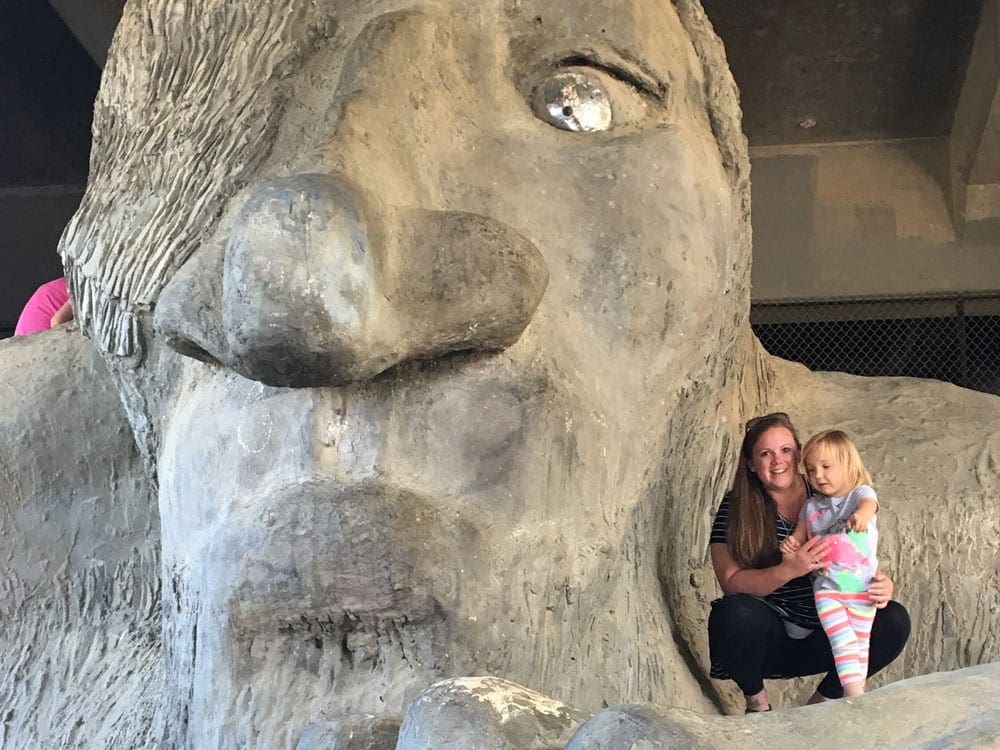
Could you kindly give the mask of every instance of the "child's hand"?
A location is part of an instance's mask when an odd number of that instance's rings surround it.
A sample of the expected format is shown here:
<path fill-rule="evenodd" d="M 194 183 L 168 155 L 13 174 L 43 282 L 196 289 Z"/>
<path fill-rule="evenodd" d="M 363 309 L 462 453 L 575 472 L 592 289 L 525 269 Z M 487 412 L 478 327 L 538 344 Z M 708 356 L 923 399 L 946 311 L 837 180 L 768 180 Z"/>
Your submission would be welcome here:
<path fill-rule="evenodd" d="M 852 514 L 847 521 L 847 528 L 852 531 L 858 532 L 862 532 L 867 530 L 868 523 L 872 515 L 859 510 Z"/>
<path fill-rule="evenodd" d="M 783 554 L 791 554 L 798 550 L 801 546 L 798 540 L 792 536 L 787 536 L 779 545 L 780 549 Z"/>

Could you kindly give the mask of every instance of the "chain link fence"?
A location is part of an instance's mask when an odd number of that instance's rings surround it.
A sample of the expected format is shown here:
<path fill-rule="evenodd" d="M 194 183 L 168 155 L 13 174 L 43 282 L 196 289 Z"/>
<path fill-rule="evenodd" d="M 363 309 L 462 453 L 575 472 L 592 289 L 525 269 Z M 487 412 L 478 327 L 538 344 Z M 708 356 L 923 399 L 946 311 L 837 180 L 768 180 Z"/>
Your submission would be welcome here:
<path fill-rule="evenodd" d="M 751 324 L 766 350 L 777 356 L 801 362 L 813 370 L 832 370 L 871 376 L 910 376 L 943 380 L 965 387 L 1000 395 L 1000 291 L 944 295 L 855 297 L 820 300 L 810 299 L 754 300 L 751 307 Z"/>

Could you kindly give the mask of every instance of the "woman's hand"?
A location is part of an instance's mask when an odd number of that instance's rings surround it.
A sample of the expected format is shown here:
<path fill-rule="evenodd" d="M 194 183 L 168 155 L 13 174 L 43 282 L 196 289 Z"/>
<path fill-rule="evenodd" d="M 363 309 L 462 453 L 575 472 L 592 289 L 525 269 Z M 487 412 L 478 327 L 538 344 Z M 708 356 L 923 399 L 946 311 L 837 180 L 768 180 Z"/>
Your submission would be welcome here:
<path fill-rule="evenodd" d="M 868 589 L 869 597 L 876 608 L 881 609 L 885 607 L 892 598 L 894 587 L 893 581 L 880 570 L 876 572 L 871 581 Z"/>
<path fill-rule="evenodd" d="M 792 574 L 793 578 L 808 574 L 825 568 L 824 560 L 830 550 L 830 541 L 823 537 L 817 536 L 808 540 L 790 553 L 785 553 L 782 562 Z"/>

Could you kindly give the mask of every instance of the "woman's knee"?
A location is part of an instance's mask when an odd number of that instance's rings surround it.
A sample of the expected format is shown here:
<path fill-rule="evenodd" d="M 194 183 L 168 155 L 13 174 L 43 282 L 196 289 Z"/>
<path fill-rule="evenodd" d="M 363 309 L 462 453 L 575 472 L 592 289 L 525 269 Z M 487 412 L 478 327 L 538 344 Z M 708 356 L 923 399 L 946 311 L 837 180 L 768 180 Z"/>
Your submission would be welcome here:
<path fill-rule="evenodd" d="M 872 627 L 877 623 L 879 629 L 884 631 L 899 634 L 904 641 L 910 634 L 911 624 L 908 612 L 904 606 L 898 602 L 894 601 L 890 601 L 883 609 L 876 611 L 875 620 Z"/>
<path fill-rule="evenodd" d="M 890 601 L 885 608 L 876 611 L 876 615 L 873 624 L 871 638 L 898 654 L 907 641 L 911 631 L 911 623 L 909 615 L 905 607 L 896 601 Z"/>
<path fill-rule="evenodd" d="M 744 634 L 749 630 L 766 627 L 767 618 L 772 615 L 769 607 L 758 598 L 748 594 L 731 594 L 713 602 L 709 618 L 709 634 L 733 631 Z"/>
<path fill-rule="evenodd" d="M 753 695 L 763 689 L 763 676 L 762 665 L 767 652 L 769 620 L 778 617 L 762 600 L 747 594 L 732 594 L 713 602 L 709 618 L 709 644 L 713 666 L 717 665 L 732 679 L 736 682 L 745 695 Z"/>

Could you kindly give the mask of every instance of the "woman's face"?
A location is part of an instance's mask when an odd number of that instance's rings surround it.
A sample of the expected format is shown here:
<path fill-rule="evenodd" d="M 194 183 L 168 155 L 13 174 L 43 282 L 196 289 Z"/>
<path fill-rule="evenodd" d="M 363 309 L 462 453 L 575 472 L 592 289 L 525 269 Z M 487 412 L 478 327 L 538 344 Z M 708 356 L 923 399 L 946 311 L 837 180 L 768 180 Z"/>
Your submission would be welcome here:
<path fill-rule="evenodd" d="M 787 489 L 793 485 L 798 474 L 799 454 L 793 434 L 789 429 L 776 425 L 763 432 L 756 442 L 748 466 L 751 471 L 756 474 L 766 489 L 771 492 Z"/>

